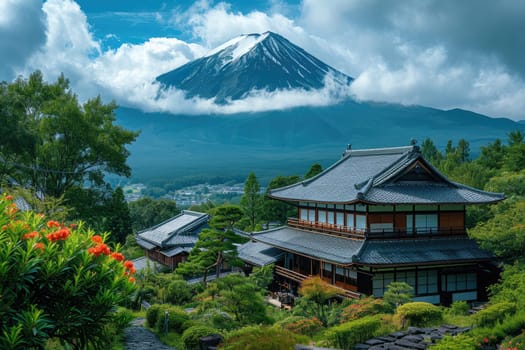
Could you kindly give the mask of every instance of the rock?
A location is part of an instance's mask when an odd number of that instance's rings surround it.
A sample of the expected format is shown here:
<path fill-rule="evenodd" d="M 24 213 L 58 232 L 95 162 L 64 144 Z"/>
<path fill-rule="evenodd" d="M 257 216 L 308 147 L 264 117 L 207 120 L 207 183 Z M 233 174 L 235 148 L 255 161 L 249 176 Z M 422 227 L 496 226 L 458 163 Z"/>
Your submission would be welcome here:
<path fill-rule="evenodd" d="M 409 341 L 415 343 L 419 343 L 423 341 L 424 339 L 424 337 L 420 335 L 408 335 L 404 337 L 403 336 L 402 340 Z"/>
<path fill-rule="evenodd" d="M 371 339 L 370 339 L 366 341 L 365 340 L 365 344 L 372 346 L 382 344 L 386 342 L 377 338 L 373 338 Z"/>
<path fill-rule="evenodd" d="M 395 342 L 396 338 L 389 336 L 379 336 L 375 338 L 383 341 L 386 343 Z"/>
<path fill-rule="evenodd" d="M 396 332 L 392 333 L 388 336 L 395 337 L 393 338 L 397 339 L 401 338 L 407 335 L 407 333 L 405 332 Z"/>
<path fill-rule="evenodd" d="M 359 343 L 357 344 L 355 344 L 354 349 L 357 350 L 368 350 L 370 347 L 370 345 Z"/>
<path fill-rule="evenodd" d="M 407 348 L 413 349 L 424 350 L 426 349 L 426 345 L 421 343 L 416 343 L 406 340 L 402 339 L 400 339 L 395 342 L 396 345 L 401 346 Z"/>
<path fill-rule="evenodd" d="M 426 333 L 426 330 L 418 327 L 409 327 L 408 329 L 408 333 L 411 334 L 422 334 Z"/>

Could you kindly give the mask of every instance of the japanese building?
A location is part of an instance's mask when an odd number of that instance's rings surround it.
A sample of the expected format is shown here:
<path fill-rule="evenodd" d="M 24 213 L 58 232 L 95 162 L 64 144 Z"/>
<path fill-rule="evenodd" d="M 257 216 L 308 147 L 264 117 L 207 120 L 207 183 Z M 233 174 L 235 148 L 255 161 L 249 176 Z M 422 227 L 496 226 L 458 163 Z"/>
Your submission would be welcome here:
<path fill-rule="evenodd" d="M 178 215 L 150 228 L 141 231 L 137 233 L 136 238 L 137 244 L 143 248 L 147 257 L 173 269 L 177 267 L 180 262 L 184 262 L 198 239 L 198 233 L 207 226 L 209 219 L 208 214 L 185 210 Z"/>
<path fill-rule="evenodd" d="M 328 282 L 341 288 L 341 294 L 350 297 L 358 297 L 363 294 L 381 297 L 391 281 L 406 282 L 414 288 L 415 300 L 447 305 L 454 301 L 464 300 L 470 301 L 487 299 L 486 287 L 497 280 L 499 272 L 492 254 L 483 250 L 467 235 L 465 223 L 466 206 L 495 203 L 504 199 L 503 194 L 482 191 L 449 180 L 423 158 L 417 146 L 356 150 L 347 149 L 340 160 L 313 178 L 271 191 L 270 197 L 297 206 L 297 218 L 289 218 L 286 226 L 251 234 L 252 241 L 239 248 L 240 257 L 249 265 L 258 266 L 275 263 L 275 278 L 295 290 L 307 276 L 318 275 Z"/>

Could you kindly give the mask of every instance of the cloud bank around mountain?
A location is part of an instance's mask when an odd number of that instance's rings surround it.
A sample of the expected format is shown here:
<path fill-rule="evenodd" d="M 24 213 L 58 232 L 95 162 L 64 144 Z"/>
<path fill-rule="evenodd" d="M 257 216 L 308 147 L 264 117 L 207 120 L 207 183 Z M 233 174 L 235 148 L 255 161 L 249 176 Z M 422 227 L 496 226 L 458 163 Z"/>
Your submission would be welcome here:
<path fill-rule="evenodd" d="M 236 12 L 225 2 L 198 1 L 185 12 L 173 12 L 171 18 L 158 19 L 189 33 L 192 40 L 159 37 L 137 44 L 124 43 L 114 49 L 103 47 L 90 28 L 89 19 L 77 3 L 70 0 L 8 0 L 0 2 L 0 52 L 7 53 L 0 56 L 0 80 L 11 80 L 21 73 L 25 76 L 39 68 L 50 81 L 62 73 L 70 79 L 74 89 L 83 99 L 101 94 L 106 100 L 115 99 L 119 104 L 141 108 L 148 111 L 170 111 L 174 113 L 232 113 L 249 110 L 255 111 L 288 108 L 299 105 L 327 105 L 349 95 L 357 99 L 423 105 L 444 109 L 463 108 L 494 116 L 504 116 L 525 120 L 525 37 L 520 35 L 525 11 L 525 3 L 508 1 L 501 3 L 489 1 L 409 0 L 399 3 L 387 3 L 378 0 L 364 1 L 335 0 L 328 2 L 303 0 L 298 11 L 279 12 L 283 5 L 274 1 L 274 10 L 266 13 L 255 10 L 246 13 Z M 216 105 L 210 100 L 186 99 L 182 91 L 170 90 L 159 93 L 155 77 L 204 54 L 210 49 L 242 33 L 269 31 L 277 32 L 332 66 L 355 78 L 351 88 L 336 92 L 333 84 L 318 92 L 294 91 L 274 92 L 256 91 L 245 101 L 235 101 L 225 106 Z"/>

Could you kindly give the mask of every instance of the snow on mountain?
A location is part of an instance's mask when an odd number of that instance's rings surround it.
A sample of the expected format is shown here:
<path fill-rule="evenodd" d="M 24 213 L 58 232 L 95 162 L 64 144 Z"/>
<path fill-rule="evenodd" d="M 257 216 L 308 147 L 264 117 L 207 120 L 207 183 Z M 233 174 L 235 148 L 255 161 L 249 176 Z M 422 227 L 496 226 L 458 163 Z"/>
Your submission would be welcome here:
<path fill-rule="evenodd" d="M 327 76 L 332 80 L 330 82 L 345 88 L 353 79 L 331 67 L 281 36 L 272 32 L 268 32 L 261 34 L 247 34 L 234 38 L 212 50 L 202 57 L 164 74 L 156 78 L 166 87 L 174 87 L 185 91 L 188 97 L 212 98 L 219 103 L 243 98 L 254 91 L 269 91 L 298 89 L 307 90 L 320 89 L 324 87 Z"/>

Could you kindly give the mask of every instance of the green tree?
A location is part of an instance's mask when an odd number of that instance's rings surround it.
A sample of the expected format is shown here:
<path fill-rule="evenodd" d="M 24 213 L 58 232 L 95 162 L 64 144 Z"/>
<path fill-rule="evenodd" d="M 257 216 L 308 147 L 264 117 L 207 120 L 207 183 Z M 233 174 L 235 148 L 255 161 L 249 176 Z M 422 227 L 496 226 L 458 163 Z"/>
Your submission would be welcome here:
<path fill-rule="evenodd" d="M 288 217 L 297 215 L 297 208 L 294 206 L 284 202 L 273 199 L 268 196 L 271 190 L 296 183 L 300 181 L 300 177 L 296 175 L 290 176 L 278 176 L 272 179 L 266 188 L 266 192 L 262 202 L 262 218 L 268 222 L 273 221 L 277 221 L 282 224 L 286 223 Z"/>
<path fill-rule="evenodd" d="M 212 286 L 208 289 L 214 294 L 214 298 L 221 309 L 229 313 L 241 325 L 269 323 L 269 319 L 266 314 L 266 309 L 264 299 L 261 293 L 262 291 L 252 280 L 239 274 L 231 274 L 211 282 L 216 286 Z"/>
<path fill-rule="evenodd" d="M 311 311 L 313 316 L 317 317 L 322 322 L 325 327 L 328 323 L 328 314 L 329 302 L 341 292 L 338 288 L 326 282 L 317 276 L 307 278 L 303 281 L 298 291 L 302 298 L 306 300 L 307 306 Z"/>
<path fill-rule="evenodd" d="M 400 305 L 404 304 L 410 301 L 413 295 L 413 288 L 405 282 L 391 282 L 387 287 L 387 289 L 384 294 L 383 299 L 384 303 L 392 309 L 396 309 Z"/>
<path fill-rule="evenodd" d="M 304 179 L 308 179 L 315 176 L 323 171 L 322 166 L 318 163 L 314 163 L 310 168 L 306 174 L 305 173 Z"/>
<path fill-rule="evenodd" d="M 29 141 L 22 143 L 25 147 L 20 149 L 20 154 L 12 155 L 2 155 L 4 159 L 16 159 L 17 172 L 9 174 L 20 184 L 31 187 L 42 194 L 59 198 L 74 186 L 90 183 L 98 185 L 104 183 L 104 174 L 114 174 L 124 176 L 130 176 L 130 169 L 126 162 L 129 153 L 126 146 L 134 141 L 139 134 L 124 129 L 114 124 L 116 103 L 103 104 L 99 96 L 81 105 L 69 87 L 69 82 L 64 76 L 60 76 L 55 83 L 49 84 L 44 81 L 41 72 L 35 72 L 26 80 L 20 78 L 13 83 L 3 87 L 8 106 L 4 108 L 10 112 L 7 118 L 16 118 L 20 121 L 13 128 L 25 127 L 30 133 Z M 8 152 L 13 150 L 6 146 L 2 149 Z M 22 133 L 18 133 L 14 136 L 19 138 Z"/>
<path fill-rule="evenodd" d="M 179 265 L 176 271 L 183 275 L 203 275 L 203 283 L 206 284 L 207 274 L 214 269 L 218 279 L 222 266 L 226 263 L 232 266 L 242 266 L 242 261 L 238 258 L 238 254 L 236 244 L 242 243 L 246 240 L 234 233 L 231 228 L 239 214 L 235 206 L 228 205 L 224 205 L 215 209 L 218 217 L 210 221 L 210 229 L 205 229 L 199 234 L 199 238 L 194 247 L 191 251 L 187 261 Z"/>
<path fill-rule="evenodd" d="M 210 226 L 216 229 L 221 230 L 232 230 L 234 226 L 243 216 L 243 212 L 239 206 L 230 204 L 225 204 L 214 208 L 211 212 L 212 217 L 210 221 Z"/>
<path fill-rule="evenodd" d="M 106 206 L 106 212 L 107 218 L 104 223 L 104 231 L 107 231 L 111 233 L 110 238 L 111 242 L 124 244 L 127 236 L 132 233 L 132 231 L 130 211 L 121 187 L 117 187 L 113 192 L 111 197 Z"/>
<path fill-rule="evenodd" d="M 243 211 L 245 215 L 248 219 L 249 224 L 248 231 L 253 231 L 256 225 L 259 218 L 259 213 L 261 202 L 260 186 L 257 180 L 256 176 L 252 171 L 249 175 L 244 185 L 244 193 L 240 200 L 240 204 Z"/>
<path fill-rule="evenodd" d="M 2 300 L 0 308 L 0 348 L 5 349 L 14 349 L 43 348 L 48 339 L 55 338 L 74 349 L 106 349 L 115 335 L 108 333 L 108 325 L 120 317 L 115 313 L 117 305 L 125 301 L 134 288 L 130 274 L 134 273 L 133 264 L 116 251 L 112 253 L 102 237 L 80 225 L 76 228 L 69 227 L 53 220 L 45 222 L 43 216 L 35 213 L 18 211 L 10 196 L 3 195 L 0 199 L 0 278 L 0 295 Z"/>
<path fill-rule="evenodd" d="M 135 232 L 154 226 L 180 213 L 180 210 L 177 206 L 175 201 L 168 199 L 153 199 L 149 197 L 145 197 L 129 203 L 130 216 L 132 224 L 132 228 Z"/>
<path fill-rule="evenodd" d="M 443 155 L 441 153 L 437 148 L 434 143 L 430 138 L 426 138 L 423 142 L 421 146 L 421 152 L 423 157 L 436 167 L 438 167 L 440 163 L 443 159 Z"/>
<path fill-rule="evenodd" d="M 525 247 L 525 200 L 517 198 L 511 199 L 492 207 L 493 217 L 486 222 L 481 222 L 474 228 L 468 231 L 470 236 L 474 238 L 480 243 L 482 247 L 493 252 L 498 256 L 508 262 L 523 261 L 523 247 Z"/>

